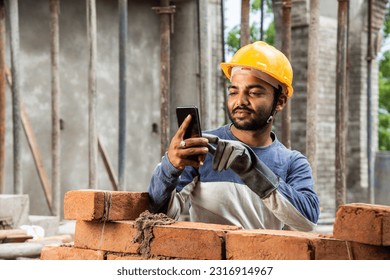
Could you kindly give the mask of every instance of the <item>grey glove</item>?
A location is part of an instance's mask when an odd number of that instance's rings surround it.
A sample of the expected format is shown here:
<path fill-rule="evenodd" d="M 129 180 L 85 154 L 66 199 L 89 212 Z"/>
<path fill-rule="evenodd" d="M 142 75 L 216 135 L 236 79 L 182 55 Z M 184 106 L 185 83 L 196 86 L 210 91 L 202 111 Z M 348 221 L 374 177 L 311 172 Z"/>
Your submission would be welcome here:
<path fill-rule="evenodd" d="M 219 139 L 216 135 L 204 134 L 202 136 L 208 139 L 210 144 L 217 144 L 216 148 L 209 144 L 209 152 L 214 155 L 212 168 L 217 171 L 221 171 L 230 168 L 238 175 L 249 188 L 263 199 L 269 196 L 279 185 L 279 179 L 255 154 L 249 146 L 239 141 Z"/>

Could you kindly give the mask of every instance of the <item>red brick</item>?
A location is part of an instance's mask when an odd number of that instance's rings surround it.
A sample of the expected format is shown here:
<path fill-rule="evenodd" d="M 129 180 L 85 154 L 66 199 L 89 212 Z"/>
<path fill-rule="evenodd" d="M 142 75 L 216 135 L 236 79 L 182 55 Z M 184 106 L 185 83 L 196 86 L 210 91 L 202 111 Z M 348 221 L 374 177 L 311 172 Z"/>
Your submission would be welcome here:
<path fill-rule="evenodd" d="M 141 255 L 133 254 L 120 254 L 110 253 L 108 254 L 107 255 L 107 260 L 145 260 Z"/>
<path fill-rule="evenodd" d="M 74 239 L 74 246 L 78 248 L 83 248 L 115 252 L 124 253 L 138 253 L 139 244 L 133 242 L 134 237 L 136 236 L 137 230 L 134 226 L 134 221 L 128 221 L 108 222 L 104 223 L 83 221 L 77 221 L 76 224 Z"/>
<path fill-rule="evenodd" d="M 378 246 L 360 243 L 355 242 L 343 241 L 346 243 L 346 247 L 349 246 L 349 258 L 347 259 L 362 260 L 390 260 L 390 247 L 388 246 Z"/>
<path fill-rule="evenodd" d="M 258 259 L 273 260 L 307 260 L 314 259 L 314 252 L 311 244 L 305 234 L 298 232 L 294 235 L 290 234 L 288 236 L 287 231 L 265 230 L 242 230 L 244 231 L 229 232 L 226 237 L 226 258 L 230 260 L 254 260 Z"/>
<path fill-rule="evenodd" d="M 105 220 L 135 220 L 143 212 L 149 208 L 149 197 L 148 193 L 144 192 L 107 191 L 101 190 L 91 190 L 77 190 L 66 192 L 64 200 L 64 218 L 70 220 L 86 220 L 84 221 L 100 220 L 104 219 L 106 214 L 107 209 L 106 208 L 107 202 L 110 202 L 109 213 L 109 217 Z M 109 198 L 111 194 L 111 200 Z"/>
<path fill-rule="evenodd" d="M 63 246 L 49 245 L 42 248 L 40 259 L 43 260 L 104 260 L 104 252 L 95 250 L 85 249 L 76 248 L 72 246 Z"/>
<path fill-rule="evenodd" d="M 383 217 L 383 233 L 384 233 L 382 237 L 382 244 L 385 246 L 390 246 L 390 215 L 386 215 L 384 216 Z"/>
<path fill-rule="evenodd" d="M 178 222 L 171 225 L 157 226 L 153 227 L 153 233 L 154 237 L 151 242 L 150 247 L 152 256 L 162 256 L 186 259 L 201 259 L 218 260 L 226 258 L 225 257 L 224 247 L 226 231 L 237 230 L 241 228 L 234 226 L 201 223 L 183 222 Z"/>
<path fill-rule="evenodd" d="M 329 235 L 292 231 L 262 230 L 253 230 L 251 231 L 243 231 L 229 232 L 226 237 L 226 253 L 227 259 L 238 260 L 254 260 L 258 259 L 273 260 L 321 260 L 376 259 L 390 259 L 390 248 L 363 244 L 336 239 Z"/>
<path fill-rule="evenodd" d="M 388 206 L 368 204 L 358 203 L 353 203 L 340 206 L 336 214 L 333 232 L 333 236 L 338 239 L 353 241 L 361 243 L 375 245 L 379 246 L 383 245 L 390 246 L 390 207 Z"/>

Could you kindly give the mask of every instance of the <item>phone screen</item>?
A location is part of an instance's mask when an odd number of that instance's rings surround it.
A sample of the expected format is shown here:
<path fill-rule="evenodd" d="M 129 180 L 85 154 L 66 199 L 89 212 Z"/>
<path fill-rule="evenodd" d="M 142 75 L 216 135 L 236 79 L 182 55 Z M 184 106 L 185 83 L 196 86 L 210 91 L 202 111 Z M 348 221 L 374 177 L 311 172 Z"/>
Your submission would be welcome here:
<path fill-rule="evenodd" d="M 185 133 L 184 138 L 185 139 L 187 139 L 193 137 L 202 137 L 198 108 L 195 106 L 189 106 L 187 107 L 177 107 L 176 110 L 178 125 L 180 127 L 184 120 L 188 115 L 192 115 L 191 121 Z M 190 159 L 194 161 L 198 161 L 198 157 L 197 155 L 193 155 L 188 157 L 188 159 Z"/>
<path fill-rule="evenodd" d="M 177 106 L 176 111 L 178 122 L 178 126 L 180 126 L 183 122 L 186 117 L 190 114 L 192 116 L 191 121 L 188 127 L 184 136 L 184 140 L 185 139 L 193 137 L 200 137 L 202 136 L 198 109 L 196 106 L 189 106 L 187 107 L 178 107 Z"/>

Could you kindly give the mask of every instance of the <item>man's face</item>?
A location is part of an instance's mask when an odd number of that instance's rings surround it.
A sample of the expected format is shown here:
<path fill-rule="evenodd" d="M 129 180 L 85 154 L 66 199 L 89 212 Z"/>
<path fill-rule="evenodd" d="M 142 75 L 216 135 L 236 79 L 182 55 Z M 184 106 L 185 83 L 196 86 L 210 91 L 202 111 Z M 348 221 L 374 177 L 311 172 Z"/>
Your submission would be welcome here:
<path fill-rule="evenodd" d="M 235 127 L 242 130 L 261 130 L 268 125 L 267 121 L 271 114 L 274 96 L 274 88 L 267 83 L 256 77 L 252 76 L 249 71 L 237 71 L 233 77 L 231 82 L 231 86 L 229 86 L 229 94 L 227 104 L 229 117 Z"/>

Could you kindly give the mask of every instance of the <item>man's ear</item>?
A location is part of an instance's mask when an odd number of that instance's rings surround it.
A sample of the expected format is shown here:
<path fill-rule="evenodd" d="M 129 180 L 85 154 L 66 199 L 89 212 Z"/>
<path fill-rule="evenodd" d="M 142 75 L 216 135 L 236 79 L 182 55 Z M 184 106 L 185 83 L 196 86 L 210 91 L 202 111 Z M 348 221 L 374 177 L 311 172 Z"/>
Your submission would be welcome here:
<path fill-rule="evenodd" d="M 282 111 L 285 106 L 287 102 L 287 98 L 288 99 L 286 95 L 284 94 L 282 94 L 279 98 L 276 108 L 277 113 L 278 112 Z"/>

